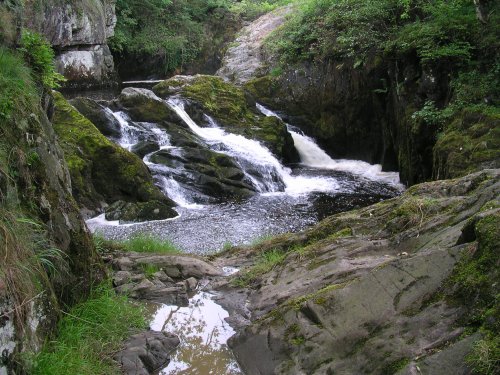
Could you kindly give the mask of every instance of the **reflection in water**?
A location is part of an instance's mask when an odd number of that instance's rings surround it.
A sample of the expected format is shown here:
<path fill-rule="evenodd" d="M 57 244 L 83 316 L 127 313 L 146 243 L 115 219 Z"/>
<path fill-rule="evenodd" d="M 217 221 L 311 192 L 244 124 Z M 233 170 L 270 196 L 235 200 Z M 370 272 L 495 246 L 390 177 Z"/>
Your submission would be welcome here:
<path fill-rule="evenodd" d="M 225 343 L 235 332 L 223 319 L 229 316 L 228 312 L 212 300 L 213 295 L 206 292 L 200 292 L 190 299 L 189 307 L 182 307 L 162 305 L 157 309 L 150 325 L 152 330 L 159 331 L 164 330 L 179 336 L 181 343 L 178 349 L 172 356 L 171 361 L 167 367 L 159 373 L 166 375 L 231 375 L 242 374 L 231 352 Z"/>

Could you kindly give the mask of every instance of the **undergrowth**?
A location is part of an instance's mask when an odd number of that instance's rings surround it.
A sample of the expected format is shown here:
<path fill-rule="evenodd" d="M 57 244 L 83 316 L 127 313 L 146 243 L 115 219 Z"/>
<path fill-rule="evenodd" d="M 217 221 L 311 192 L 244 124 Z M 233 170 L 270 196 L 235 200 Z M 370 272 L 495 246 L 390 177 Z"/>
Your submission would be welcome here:
<path fill-rule="evenodd" d="M 161 239 L 151 234 L 140 233 L 133 236 L 129 240 L 120 241 L 119 244 L 127 251 L 146 253 L 178 254 L 182 251 L 168 239 Z"/>
<path fill-rule="evenodd" d="M 262 252 L 257 259 L 254 265 L 248 269 L 234 280 L 235 285 L 244 287 L 248 285 L 258 277 L 270 271 L 284 261 L 287 255 L 285 252 L 276 249 L 273 249 Z"/>
<path fill-rule="evenodd" d="M 129 302 L 126 297 L 116 295 L 110 282 L 105 282 L 93 290 L 89 299 L 75 306 L 65 313 L 59 324 L 57 336 L 45 345 L 40 353 L 35 357 L 33 375 L 65 375 L 69 374 L 90 375 L 110 375 L 121 373 L 116 363 L 110 358 L 119 349 L 122 343 L 130 334 L 130 329 L 142 329 L 146 327 L 143 308 Z"/>

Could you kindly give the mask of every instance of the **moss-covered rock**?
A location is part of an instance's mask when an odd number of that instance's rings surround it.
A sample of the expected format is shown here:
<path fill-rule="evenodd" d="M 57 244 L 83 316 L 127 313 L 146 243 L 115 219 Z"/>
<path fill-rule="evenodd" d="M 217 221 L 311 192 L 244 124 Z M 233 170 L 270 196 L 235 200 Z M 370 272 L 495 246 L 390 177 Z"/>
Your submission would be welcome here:
<path fill-rule="evenodd" d="M 174 111 L 169 108 L 166 103 L 154 94 L 151 90 L 139 88 L 133 88 L 129 87 L 124 89 L 118 97 L 117 99 L 118 105 L 125 109 L 134 121 L 153 122 L 170 121 L 175 122 L 180 120 L 177 116 Z"/>
<path fill-rule="evenodd" d="M 94 124 L 103 135 L 114 138 L 119 138 L 121 134 L 120 125 L 116 118 L 100 104 L 89 98 L 79 97 L 69 101 L 77 110 Z"/>
<path fill-rule="evenodd" d="M 500 114 L 496 113 L 484 113 L 479 110 L 468 109 L 463 111 L 457 115 L 439 136 L 434 148 L 434 178 L 439 179 L 459 177 L 476 170 L 484 168 L 496 168 L 500 167 Z"/>
<path fill-rule="evenodd" d="M 148 221 L 153 220 L 159 220 L 167 218 L 174 217 L 178 215 L 171 207 L 163 202 L 158 201 L 138 202 L 133 202 L 117 201 L 105 209 L 105 216 L 107 220 L 118 220 L 121 222 Z"/>
<path fill-rule="evenodd" d="M 103 202 L 112 203 L 119 200 L 130 202 L 141 202 L 156 201 L 161 202 L 171 207 L 174 205 L 153 183 L 152 177 L 148 169 L 137 156 L 116 145 L 104 137 L 94 125 L 65 100 L 61 94 L 54 92 L 55 106 L 53 125 L 62 146 L 71 176 L 73 194 L 80 205 L 91 210 L 99 210 Z M 166 217 L 171 217 L 176 215 L 170 214 Z"/>
<path fill-rule="evenodd" d="M 178 94 L 200 105 L 205 112 L 216 119 L 219 125 L 230 132 L 263 142 L 276 155 L 284 161 L 289 162 L 300 161 L 293 145 L 293 140 L 287 131 L 284 123 L 276 118 L 268 118 L 257 111 L 254 100 L 242 89 L 232 84 L 226 82 L 220 77 L 200 75 L 190 77 L 177 76 L 156 85 L 153 90 L 158 96 L 163 97 Z M 198 112 L 199 108 L 195 105 L 193 111 Z M 191 110 L 188 105 L 187 112 Z"/>

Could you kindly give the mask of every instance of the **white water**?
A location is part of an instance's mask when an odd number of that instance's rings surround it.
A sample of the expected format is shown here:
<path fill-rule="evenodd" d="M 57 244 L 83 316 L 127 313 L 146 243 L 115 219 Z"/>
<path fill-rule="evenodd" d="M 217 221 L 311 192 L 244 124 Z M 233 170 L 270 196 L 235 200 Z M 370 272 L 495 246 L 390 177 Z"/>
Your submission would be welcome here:
<path fill-rule="evenodd" d="M 179 152 L 183 152 L 179 149 L 171 146 L 170 138 L 166 131 L 154 123 L 142 122 L 132 122 L 128 115 L 123 112 L 120 111 L 116 112 L 111 112 L 120 124 L 121 132 L 121 138 L 117 141 L 120 146 L 130 151 L 132 147 L 141 141 L 147 140 L 156 142 L 161 150 L 170 149 L 172 153 Z M 144 156 L 143 161 L 151 170 L 155 179 L 163 193 L 175 202 L 179 206 L 189 208 L 198 208 L 203 207 L 189 200 L 187 193 L 171 175 L 171 171 L 166 167 L 160 164 L 152 163 L 150 159 L 153 153 Z"/>
<path fill-rule="evenodd" d="M 259 142 L 254 140 L 248 139 L 243 136 L 229 133 L 218 127 L 212 119 L 211 123 L 212 127 L 207 128 L 203 128 L 197 125 L 185 111 L 182 100 L 178 99 L 169 99 L 167 103 L 182 119 L 189 127 L 193 132 L 212 145 L 217 144 L 223 144 L 222 152 L 236 159 L 247 175 L 252 181 L 260 193 L 273 193 L 281 191 L 280 184 L 275 181 L 277 175 L 285 185 L 285 193 L 292 195 L 296 195 L 305 194 L 313 192 L 333 192 L 338 189 L 338 185 L 334 178 L 326 177 L 293 176 L 290 169 L 283 166 L 270 151 Z M 257 169 L 261 178 L 254 176 L 247 171 L 251 168 Z"/>
<path fill-rule="evenodd" d="M 332 159 L 325 151 L 320 148 L 312 138 L 292 130 L 287 123 L 289 132 L 292 136 L 296 149 L 299 154 L 301 160 L 301 164 L 307 167 L 321 169 L 347 171 L 373 180 L 377 180 L 387 182 L 398 187 L 400 186 L 399 173 L 395 172 L 382 172 L 382 167 L 378 164 L 373 165 L 362 161 L 341 159 L 337 160 Z M 264 115 L 276 117 L 282 119 L 279 115 L 272 111 L 257 103 L 257 107 Z"/>

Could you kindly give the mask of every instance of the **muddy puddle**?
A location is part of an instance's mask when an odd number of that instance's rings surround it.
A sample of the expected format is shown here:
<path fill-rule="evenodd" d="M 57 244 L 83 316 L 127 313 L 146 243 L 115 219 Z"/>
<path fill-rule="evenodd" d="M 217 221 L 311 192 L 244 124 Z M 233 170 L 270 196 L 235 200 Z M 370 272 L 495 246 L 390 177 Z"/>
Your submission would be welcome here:
<path fill-rule="evenodd" d="M 227 341 L 235 332 L 224 319 L 229 316 L 228 312 L 214 301 L 215 294 L 204 291 L 200 291 L 191 298 L 187 307 L 180 307 L 161 304 L 149 305 L 152 316 L 150 328 L 156 331 L 166 331 L 177 335 L 180 340 L 180 344 L 176 351 L 171 355 L 171 361 L 168 366 L 159 372 L 163 375 L 236 375 L 242 373 L 230 350 L 227 345 Z"/>

